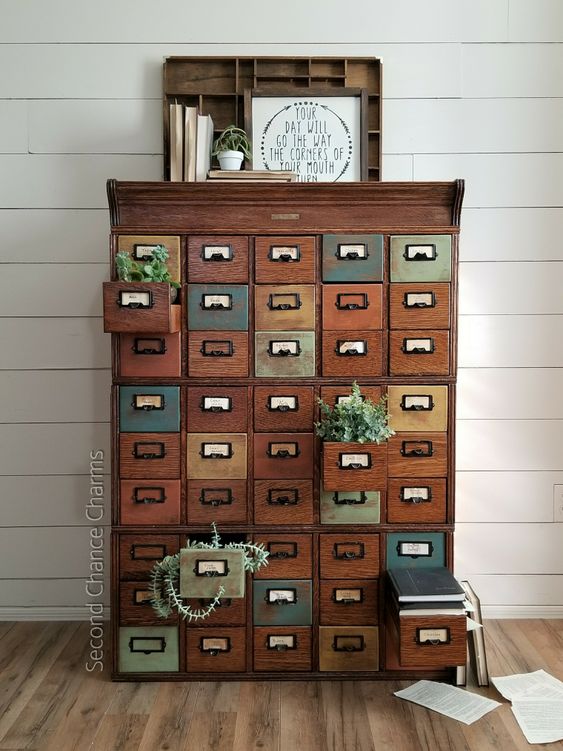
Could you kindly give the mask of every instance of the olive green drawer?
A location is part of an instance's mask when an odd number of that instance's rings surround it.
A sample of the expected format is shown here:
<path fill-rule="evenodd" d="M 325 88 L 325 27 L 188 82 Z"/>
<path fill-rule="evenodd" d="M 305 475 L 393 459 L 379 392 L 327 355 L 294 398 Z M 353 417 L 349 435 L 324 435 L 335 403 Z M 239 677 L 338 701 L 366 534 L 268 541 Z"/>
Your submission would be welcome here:
<path fill-rule="evenodd" d="M 119 672 L 127 673 L 156 672 L 179 672 L 179 660 L 178 627 L 155 627 L 123 627 L 119 629 Z"/>
<path fill-rule="evenodd" d="M 446 282 L 451 280 L 451 268 L 452 262 L 451 235 L 401 235 L 391 237 L 391 282 L 424 282 L 429 281 Z"/>
<path fill-rule="evenodd" d="M 380 520 L 380 491 L 325 491 L 321 488 L 320 510 L 321 524 L 378 524 Z"/>
<path fill-rule="evenodd" d="M 255 336 L 255 376 L 260 377 L 307 377 L 315 375 L 315 333 L 311 331 L 256 331 Z"/>

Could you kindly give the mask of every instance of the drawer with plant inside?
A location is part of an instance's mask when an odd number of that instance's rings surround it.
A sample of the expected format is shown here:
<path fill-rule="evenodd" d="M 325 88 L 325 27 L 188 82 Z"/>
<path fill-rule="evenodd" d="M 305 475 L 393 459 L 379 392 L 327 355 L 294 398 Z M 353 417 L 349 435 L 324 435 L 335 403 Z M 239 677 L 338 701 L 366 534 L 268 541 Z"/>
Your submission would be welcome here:
<path fill-rule="evenodd" d="M 379 559 L 379 534 L 322 534 L 319 539 L 320 549 L 320 574 L 322 579 L 347 579 L 374 578 L 378 577 L 380 568 Z"/>
<path fill-rule="evenodd" d="M 420 330 L 391 330 L 389 336 L 389 369 L 390 375 L 448 375 L 450 371 L 450 337 L 448 331 Z"/>
<path fill-rule="evenodd" d="M 180 480 L 151 479 L 143 480 L 130 480 L 120 479 L 120 523 L 126 525 L 156 525 L 179 524 L 181 519 L 180 512 L 180 501 L 181 495 Z"/>
<path fill-rule="evenodd" d="M 254 485 L 254 521 L 256 525 L 312 524 L 314 520 L 313 505 L 313 485 L 312 480 L 302 480 L 290 478 L 286 480 L 257 480 Z"/>
<path fill-rule="evenodd" d="M 243 479 L 223 481 L 221 477 L 216 480 L 197 480 L 189 479 L 187 483 L 187 524 L 198 524 L 209 525 L 215 521 L 218 525 L 227 524 L 236 524 L 247 523 L 247 482 Z"/>
<path fill-rule="evenodd" d="M 358 625 L 377 625 L 379 617 L 378 605 L 379 601 L 379 579 L 344 579 L 340 580 L 320 580 L 320 624 L 325 625 L 347 625 L 351 623 Z"/>
<path fill-rule="evenodd" d="M 388 483 L 387 506 L 387 523 L 421 524 L 446 523 L 447 482 L 445 478 L 426 478 L 391 478 Z"/>
<path fill-rule="evenodd" d="M 169 334 L 120 334 L 119 339 L 119 359 L 118 372 L 121 377 L 148 377 L 169 378 L 181 376 L 181 333 Z"/>
<path fill-rule="evenodd" d="M 172 333 L 180 331 L 181 305 L 172 303 L 176 292 L 169 284 L 164 282 L 160 283 L 124 282 L 104 282 L 103 287 L 104 319 L 104 332 L 109 333 Z"/>
<path fill-rule="evenodd" d="M 180 270 L 180 236 L 153 235 L 119 235 L 117 238 L 117 246 L 118 252 L 124 252 L 128 254 L 132 260 L 140 264 L 145 264 L 153 259 L 155 249 L 159 249 L 163 248 L 167 254 L 167 266 L 171 279 L 179 283 L 181 279 Z"/>
<path fill-rule="evenodd" d="M 284 579 L 282 580 L 253 580 L 253 621 L 255 626 L 288 625 L 295 625 L 310 626 L 312 622 L 312 580 Z"/>
<path fill-rule="evenodd" d="M 340 284 L 328 285 L 324 284 L 322 291 L 322 311 L 323 329 L 328 330 L 373 330 L 381 329 L 383 324 L 382 311 L 382 284 Z"/>
<path fill-rule="evenodd" d="M 394 431 L 430 431 L 441 432 L 447 430 L 448 414 L 448 387 L 431 385 L 392 385 L 388 387 L 388 404 L 390 415 L 389 425 Z"/>
<path fill-rule="evenodd" d="M 119 622 L 120 626 L 137 625 L 151 626 L 164 625 L 172 625 L 178 622 L 178 614 L 174 612 L 164 619 L 153 609 L 151 601 L 153 596 L 150 581 L 120 581 L 119 586 Z"/>
<path fill-rule="evenodd" d="M 175 555 L 179 549 L 179 535 L 159 534 L 147 534 L 143 535 L 131 534 L 124 534 L 119 536 L 119 576 L 121 580 L 148 581 L 155 563 L 170 555 Z"/>
<path fill-rule="evenodd" d="M 255 290 L 255 329 L 260 330 L 315 330 L 315 285 L 299 285 L 285 284 L 283 285 L 256 285 Z"/>
<path fill-rule="evenodd" d="M 119 436 L 119 476 L 124 479 L 176 479 L 180 477 L 180 433 L 125 433 L 121 432 Z"/>
<path fill-rule="evenodd" d="M 206 386 L 200 387 L 190 386 L 187 390 L 187 424 L 189 432 L 246 432 L 247 428 L 248 400 L 248 391 L 247 387 L 221 386 Z"/>
<path fill-rule="evenodd" d="M 247 435 L 243 433 L 188 433 L 187 440 L 187 479 L 244 479 L 247 475 Z"/>
<path fill-rule="evenodd" d="M 277 672 L 310 671 L 312 667 L 312 648 L 311 627 L 297 626 L 254 627 L 254 670 L 261 672 Z"/>
<path fill-rule="evenodd" d="M 315 236 L 275 236 L 273 237 L 255 237 L 255 281 L 260 284 L 275 283 L 315 283 Z"/>
<path fill-rule="evenodd" d="M 380 524 L 382 500 L 385 494 L 380 491 L 325 491 L 321 486 L 320 501 L 320 518 L 321 524 Z"/>
<path fill-rule="evenodd" d="M 314 438 L 313 433 L 255 433 L 254 438 L 254 475 L 256 479 L 294 478 L 307 479 L 313 477 L 314 469 Z"/>
<path fill-rule="evenodd" d="M 337 671 L 347 671 L 364 672 L 377 671 L 379 667 L 379 635 L 377 626 L 320 626 L 319 631 L 319 670 L 324 672 Z"/>
<path fill-rule="evenodd" d="M 324 234 L 322 242 L 322 275 L 324 283 L 351 282 L 366 283 L 383 280 L 383 235 L 346 235 Z"/>
<path fill-rule="evenodd" d="M 381 331 L 360 331 L 356 330 L 328 331 L 324 330 L 322 338 L 322 376 L 372 377 L 383 374 L 383 360 L 382 337 Z"/>
<path fill-rule="evenodd" d="M 321 386 L 320 391 L 321 400 L 331 408 L 333 408 L 337 405 L 345 404 L 351 400 L 351 394 L 352 384 L 349 383 L 344 385 L 330 386 Z M 368 399 L 375 403 L 380 401 L 382 394 L 382 388 L 379 386 L 369 386 L 361 385 L 359 397 L 362 402 Z"/>
<path fill-rule="evenodd" d="M 411 568 L 444 566 L 446 562 L 445 533 L 441 532 L 414 532 L 406 530 L 402 532 L 387 533 L 386 565 L 387 569 L 400 568 Z"/>
<path fill-rule="evenodd" d="M 248 285 L 208 284 L 188 284 L 187 302 L 188 328 L 192 330 L 237 330 L 244 331 L 248 330 Z"/>
<path fill-rule="evenodd" d="M 147 627 L 139 626 L 123 627 L 119 628 L 118 659 L 118 672 L 125 673 L 178 672 L 180 668 L 179 661 L 179 638 L 177 626 L 165 626 L 159 625 Z"/>
<path fill-rule="evenodd" d="M 176 386 L 152 386 L 141 385 L 137 386 L 119 386 L 119 428 L 121 432 L 176 432 L 180 430 L 180 389 Z"/>
<path fill-rule="evenodd" d="M 389 477 L 396 478 L 437 477 L 447 477 L 448 463 L 448 455 L 447 432 L 400 432 L 391 437 L 388 444 L 388 471 Z"/>
<path fill-rule="evenodd" d="M 451 278 L 452 256 L 452 242 L 451 235 L 400 235 L 390 237 L 390 276 L 391 282 L 449 282 Z"/>
<path fill-rule="evenodd" d="M 187 277 L 190 283 L 203 282 L 215 282 L 219 278 L 226 283 L 248 283 L 248 275 L 249 239 L 245 236 L 207 235 L 201 236 L 191 235 L 188 239 Z"/>
<path fill-rule="evenodd" d="M 256 331 L 255 336 L 255 376 L 260 377 L 270 377 L 274 378 L 283 377 L 291 378 L 296 377 L 306 377 L 315 375 L 315 331 Z"/>
<path fill-rule="evenodd" d="M 248 352 L 248 332 L 228 331 L 190 331 L 188 335 L 188 376 L 193 377 L 247 377 L 249 373 Z"/>
<path fill-rule="evenodd" d="M 246 627 L 207 626 L 203 628 L 190 627 L 186 630 L 187 646 L 186 655 L 187 673 L 243 672 L 246 670 Z"/>
<path fill-rule="evenodd" d="M 254 425 L 256 431 L 305 431 L 309 432 L 313 430 L 314 408 L 314 398 L 313 387 L 289 385 L 291 386 L 254 386 Z"/>
<path fill-rule="evenodd" d="M 394 329 L 449 329 L 451 312 L 450 307 L 450 283 L 395 283 L 390 285 L 389 316 L 389 328 Z"/>
<path fill-rule="evenodd" d="M 281 532 L 255 536 L 254 542 L 263 544 L 268 553 L 268 565 L 261 568 L 253 575 L 255 579 L 270 579 L 294 577 L 299 578 L 310 578 L 312 574 L 312 538 L 310 534 L 299 534 Z"/>

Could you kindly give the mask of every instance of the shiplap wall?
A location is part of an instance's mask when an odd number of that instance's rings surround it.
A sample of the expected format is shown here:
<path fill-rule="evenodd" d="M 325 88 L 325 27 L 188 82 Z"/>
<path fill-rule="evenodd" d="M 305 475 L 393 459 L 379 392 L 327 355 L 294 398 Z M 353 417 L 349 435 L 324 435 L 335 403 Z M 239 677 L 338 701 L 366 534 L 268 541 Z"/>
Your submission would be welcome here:
<path fill-rule="evenodd" d="M 470 577 L 491 614 L 563 614 L 563 524 L 553 524 L 553 484 L 563 482 L 563 244 L 563 4 L 558 0 L 408 0 L 288 1 L 274 8 L 256 0 L 242 0 L 235 15 L 224 0 L 207 3 L 141 0 L 78 2 L 71 0 L 0 1 L 0 395 L 0 521 L 0 617 L 77 617 L 85 601 L 83 580 L 88 572 L 88 530 L 83 508 L 88 499 L 90 449 L 104 448 L 109 472 L 109 337 L 102 335 L 100 282 L 108 275 L 105 178 L 158 180 L 161 176 L 161 64 L 164 56 L 197 54 L 370 55 L 382 57 L 384 65 L 384 176 L 386 180 L 467 179 L 461 262 L 458 455 L 457 573 Z M 216 19 L 230 20 L 219 30 Z"/>

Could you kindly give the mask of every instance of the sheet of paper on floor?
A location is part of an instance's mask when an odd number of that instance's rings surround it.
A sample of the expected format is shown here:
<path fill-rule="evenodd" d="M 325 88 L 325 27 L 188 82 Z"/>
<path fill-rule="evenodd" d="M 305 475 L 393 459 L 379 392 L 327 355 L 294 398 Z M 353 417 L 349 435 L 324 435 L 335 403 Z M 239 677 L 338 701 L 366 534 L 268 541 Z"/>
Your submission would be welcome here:
<path fill-rule="evenodd" d="M 395 696 L 399 697 L 433 710 L 441 714 L 469 725 L 479 719 L 487 713 L 501 705 L 497 702 L 459 688 L 439 682 L 422 680 L 405 689 L 395 692 Z"/>
<path fill-rule="evenodd" d="M 535 699 L 527 698 L 522 700 L 514 699 L 512 706 L 512 710 L 523 733 L 529 743 L 549 743 L 563 740 L 563 695 L 559 700 Z"/>
<path fill-rule="evenodd" d="M 563 683 L 543 670 L 538 670 L 534 672 L 522 674 L 516 674 L 508 676 L 492 677 L 491 680 L 501 695 L 511 701 L 526 690 L 537 685 L 554 688 L 558 687 L 563 689 Z"/>

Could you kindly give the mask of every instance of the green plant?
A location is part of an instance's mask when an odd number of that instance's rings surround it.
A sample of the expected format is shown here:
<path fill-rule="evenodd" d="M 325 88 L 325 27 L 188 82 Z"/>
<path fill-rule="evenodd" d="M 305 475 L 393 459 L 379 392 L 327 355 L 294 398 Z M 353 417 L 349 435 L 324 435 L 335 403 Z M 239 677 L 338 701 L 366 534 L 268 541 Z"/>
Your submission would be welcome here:
<path fill-rule="evenodd" d="M 172 287 L 179 288 L 180 286 L 179 282 L 171 279 L 167 266 L 167 262 L 169 254 L 165 247 L 161 245 L 157 245 L 152 251 L 152 255 L 149 259 L 139 262 L 135 260 L 125 251 L 121 251 L 117 253 L 115 259 L 117 275 L 120 281 L 131 282 L 168 282 Z"/>
<path fill-rule="evenodd" d="M 324 441 L 331 442 L 382 443 L 387 441 L 395 432 L 388 426 L 389 416 L 387 409 L 387 399 L 384 395 L 377 403 L 367 398 L 363 399 L 359 385 L 355 381 L 351 390 L 351 397 L 347 400 L 337 404 L 332 408 L 321 399 L 318 399 L 321 415 L 321 421 L 315 423 L 316 434 Z"/>
<path fill-rule="evenodd" d="M 251 144 L 245 131 L 233 125 L 228 125 L 215 141 L 213 147 L 212 155 L 217 156 L 220 152 L 227 151 L 241 151 L 247 159 L 251 159 Z"/>

